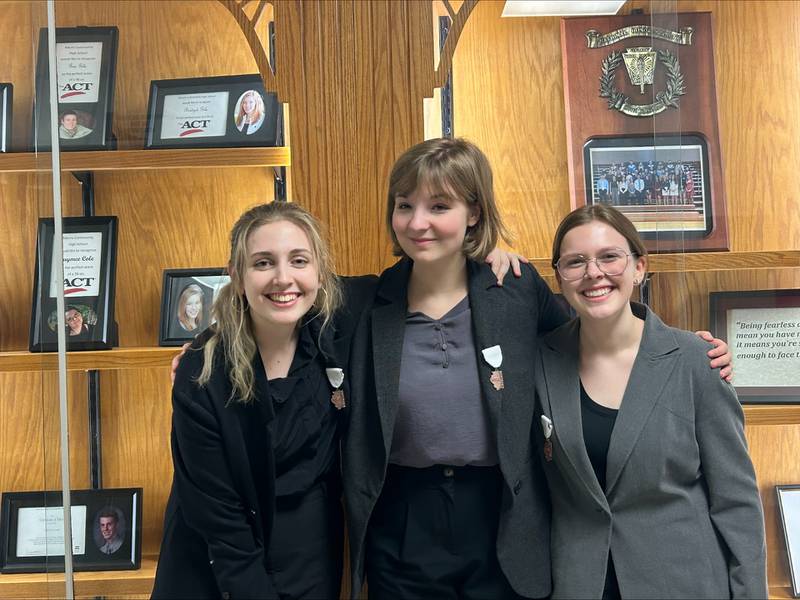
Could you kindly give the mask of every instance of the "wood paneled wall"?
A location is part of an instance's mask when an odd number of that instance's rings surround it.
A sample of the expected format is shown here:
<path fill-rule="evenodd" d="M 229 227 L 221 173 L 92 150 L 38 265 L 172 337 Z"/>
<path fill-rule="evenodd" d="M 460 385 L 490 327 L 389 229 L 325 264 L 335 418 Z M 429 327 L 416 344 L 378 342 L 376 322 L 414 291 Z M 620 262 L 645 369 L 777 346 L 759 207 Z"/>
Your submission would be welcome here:
<path fill-rule="evenodd" d="M 517 234 L 516 248 L 527 256 L 548 257 L 555 227 L 570 209 L 559 25 L 559 18 L 500 18 L 503 1 L 482 1 L 473 12 L 461 37 L 454 59 L 454 92 L 455 134 L 472 139 L 487 152 L 495 170 L 497 194 L 503 215 Z M 794 218 L 797 213 L 797 181 L 795 165 L 800 164 L 800 106 L 795 100 L 800 94 L 800 70 L 794 67 L 800 60 L 800 2 L 722 1 L 686 1 L 665 3 L 676 11 L 712 11 L 722 158 L 728 204 L 731 251 L 800 250 L 800 219 Z M 634 6 L 650 9 L 650 2 L 636 2 Z M 607 110 L 601 101 L 597 110 Z"/>

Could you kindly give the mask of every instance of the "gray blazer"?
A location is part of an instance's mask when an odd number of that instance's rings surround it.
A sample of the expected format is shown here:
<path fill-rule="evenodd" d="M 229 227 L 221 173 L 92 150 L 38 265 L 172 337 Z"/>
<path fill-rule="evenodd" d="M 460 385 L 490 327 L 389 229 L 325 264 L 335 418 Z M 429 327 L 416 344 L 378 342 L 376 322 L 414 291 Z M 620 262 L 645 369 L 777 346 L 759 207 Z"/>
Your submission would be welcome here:
<path fill-rule="evenodd" d="M 554 585 L 553 598 L 601 598 L 610 551 L 623 598 L 767 598 L 765 538 L 763 516 L 755 475 L 747 450 L 742 411 L 733 388 L 708 367 L 708 345 L 691 333 L 668 327 L 644 305 L 632 304 L 635 314 L 645 318 L 644 333 L 611 438 L 607 458 L 607 488 L 604 494 L 595 476 L 585 448 L 581 423 L 578 360 L 579 323 L 576 319 L 542 338 L 536 380 L 538 401 L 533 438 L 550 487 L 552 506 L 551 553 Z M 541 412 L 552 421 L 552 461 L 544 460 Z"/>
<path fill-rule="evenodd" d="M 550 593 L 549 536 L 549 503 L 540 464 L 531 458 L 530 435 L 534 405 L 532 360 L 539 330 L 550 330 L 566 321 L 567 315 L 536 271 L 526 265 L 522 279 L 507 278 L 503 287 L 498 287 L 489 267 L 468 261 L 468 291 L 482 396 L 487 408 L 497 445 L 504 486 L 496 549 L 500 565 L 513 588 L 524 596 L 543 597 Z M 406 259 L 382 273 L 373 307 L 363 314 L 353 339 L 350 363 L 351 415 L 343 449 L 343 476 L 351 552 L 350 557 L 353 597 L 358 597 L 363 581 L 365 536 L 370 516 L 382 490 L 391 447 L 398 402 L 400 366 L 407 309 L 407 287 L 412 263 Z M 489 380 L 492 369 L 481 356 L 481 350 L 495 345 L 502 347 L 505 390 L 495 390 Z"/>

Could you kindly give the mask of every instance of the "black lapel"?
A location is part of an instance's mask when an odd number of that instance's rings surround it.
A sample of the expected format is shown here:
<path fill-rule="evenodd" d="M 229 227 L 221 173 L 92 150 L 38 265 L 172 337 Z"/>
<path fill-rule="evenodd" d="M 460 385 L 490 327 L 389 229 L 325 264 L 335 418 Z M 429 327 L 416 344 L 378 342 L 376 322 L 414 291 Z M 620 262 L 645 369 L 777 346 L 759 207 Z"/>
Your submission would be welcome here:
<path fill-rule="evenodd" d="M 409 259 L 404 259 L 383 273 L 378 284 L 376 306 L 372 309 L 371 328 L 373 363 L 377 405 L 381 423 L 386 456 L 389 456 L 397 411 L 401 362 L 407 310 L 407 292 L 412 263 Z"/>

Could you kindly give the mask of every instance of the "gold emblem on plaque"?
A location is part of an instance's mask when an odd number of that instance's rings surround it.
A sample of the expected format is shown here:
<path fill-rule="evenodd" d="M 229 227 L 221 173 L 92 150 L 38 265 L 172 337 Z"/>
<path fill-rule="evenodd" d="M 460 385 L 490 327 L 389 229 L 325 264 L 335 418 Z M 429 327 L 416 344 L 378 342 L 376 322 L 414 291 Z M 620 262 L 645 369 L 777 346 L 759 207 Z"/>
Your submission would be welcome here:
<path fill-rule="evenodd" d="M 618 110 L 624 114 L 635 117 L 646 117 L 658 114 L 670 107 L 678 109 L 680 97 L 686 93 L 684 79 L 677 56 L 668 50 L 645 47 L 632 47 L 612 52 L 602 61 L 600 83 L 600 97 L 607 99 L 609 109 Z M 691 45 L 693 29 L 686 26 L 678 32 L 642 25 L 628 27 L 603 35 L 594 30 L 586 32 L 587 44 L 589 48 L 599 48 L 633 37 L 652 37 L 683 45 Z M 615 73 L 624 62 L 631 84 L 638 87 L 642 95 L 646 93 L 646 86 L 653 85 L 657 67 L 660 63 L 666 72 L 666 88 L 655 93 L 655 101 L 651 103 L 639 104 L 632 102 L 631 98 L 615 87 Z"/>

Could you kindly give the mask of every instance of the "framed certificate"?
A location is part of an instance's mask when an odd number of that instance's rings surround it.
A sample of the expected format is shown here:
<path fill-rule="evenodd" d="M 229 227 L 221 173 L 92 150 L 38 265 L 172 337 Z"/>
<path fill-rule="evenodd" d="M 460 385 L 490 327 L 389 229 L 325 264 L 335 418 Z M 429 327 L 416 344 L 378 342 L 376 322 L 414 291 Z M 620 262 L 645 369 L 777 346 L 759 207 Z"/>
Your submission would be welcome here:
<path fill-rule="evenodd" d="M 711 330 L 715 336 L 726 341 L 732 353 L 736 371 L 735 386 L 741 403 L 800 403 L 800 289 L 769 290 L 726 292 L 713 292 L 709 294 L 710 322 Z"/>
<path fill-rule="evenodd" d="M 121 489 L 79 490 L 70 492 L 71 507 L 70 515 L 73 564 L 76 571 L 139 569 L 141 560 L 142 501 L 142 488 L 119 488 Z M 3 493 L 0 511 L 0 573 L 15 573 L 49 572 L 63 568 L 65 551 L 64 534 L 64 512 L 61 491 Z"/>
<path fill-rule="evenodd" d="M 212 305 L 219 292 L 230 280 L 224 268 L 191 269 L 176 269 L 164 271 L 159 334 L 159 346 L 179 346 L 192 339 L 214 322 L 211 313 Z"/>
<path fill-rule="evenodd" d="M 793 595 L 796 598 L 800 597 L 800 485 L 777 485 L 776 489 L 788 558 Z"/>
<path fill-rule="evenodd" d="M 0 83 L 0 152 L 9 152 L 10 148 L 12 121 L 12 111 L 13 85 L 9 83 Z"/>
<path fill-rule="evenodd" d="M 118 344 L 114 310 L 115 274 L 117 238 L 117 218 L 113 216 L 94 217 L 68 217 L 63 219 L 63 282 L 57 281 L 54 269 L 54 221 L 50 218 L 39 219 L 39 224 L 29 344 L 30 352 L 57 351 L 58 325 L 56 298 L 59 285 L 63 285 L 65 304 L 65 322 L 67 350 L 109 349 Z"/>
<path fill-rule="evenodd" d="M 282 144 L 282 111 L 276 95 L 265 91 L 260 75 L 235 76 L 151 81 L 145 149 L 160 148 L 265 146 L 277 146 Z"/>
<path fill-rule="evenodd" d="M 113 27 L 56 28 L 56 62 L 58 101 L 59 143 L 61 150 L 92 150 L 113 149 L 115 142 L 112 131 L 116 60 L 118 43 L 118 29 Z M 35 151 L 49 151 L 52 144 L 50 136 L 49 71 L 47 29 L 41 29 L 36 70 L 36 92 L 33 127 L 34 137 L 33 143 Z"/>

